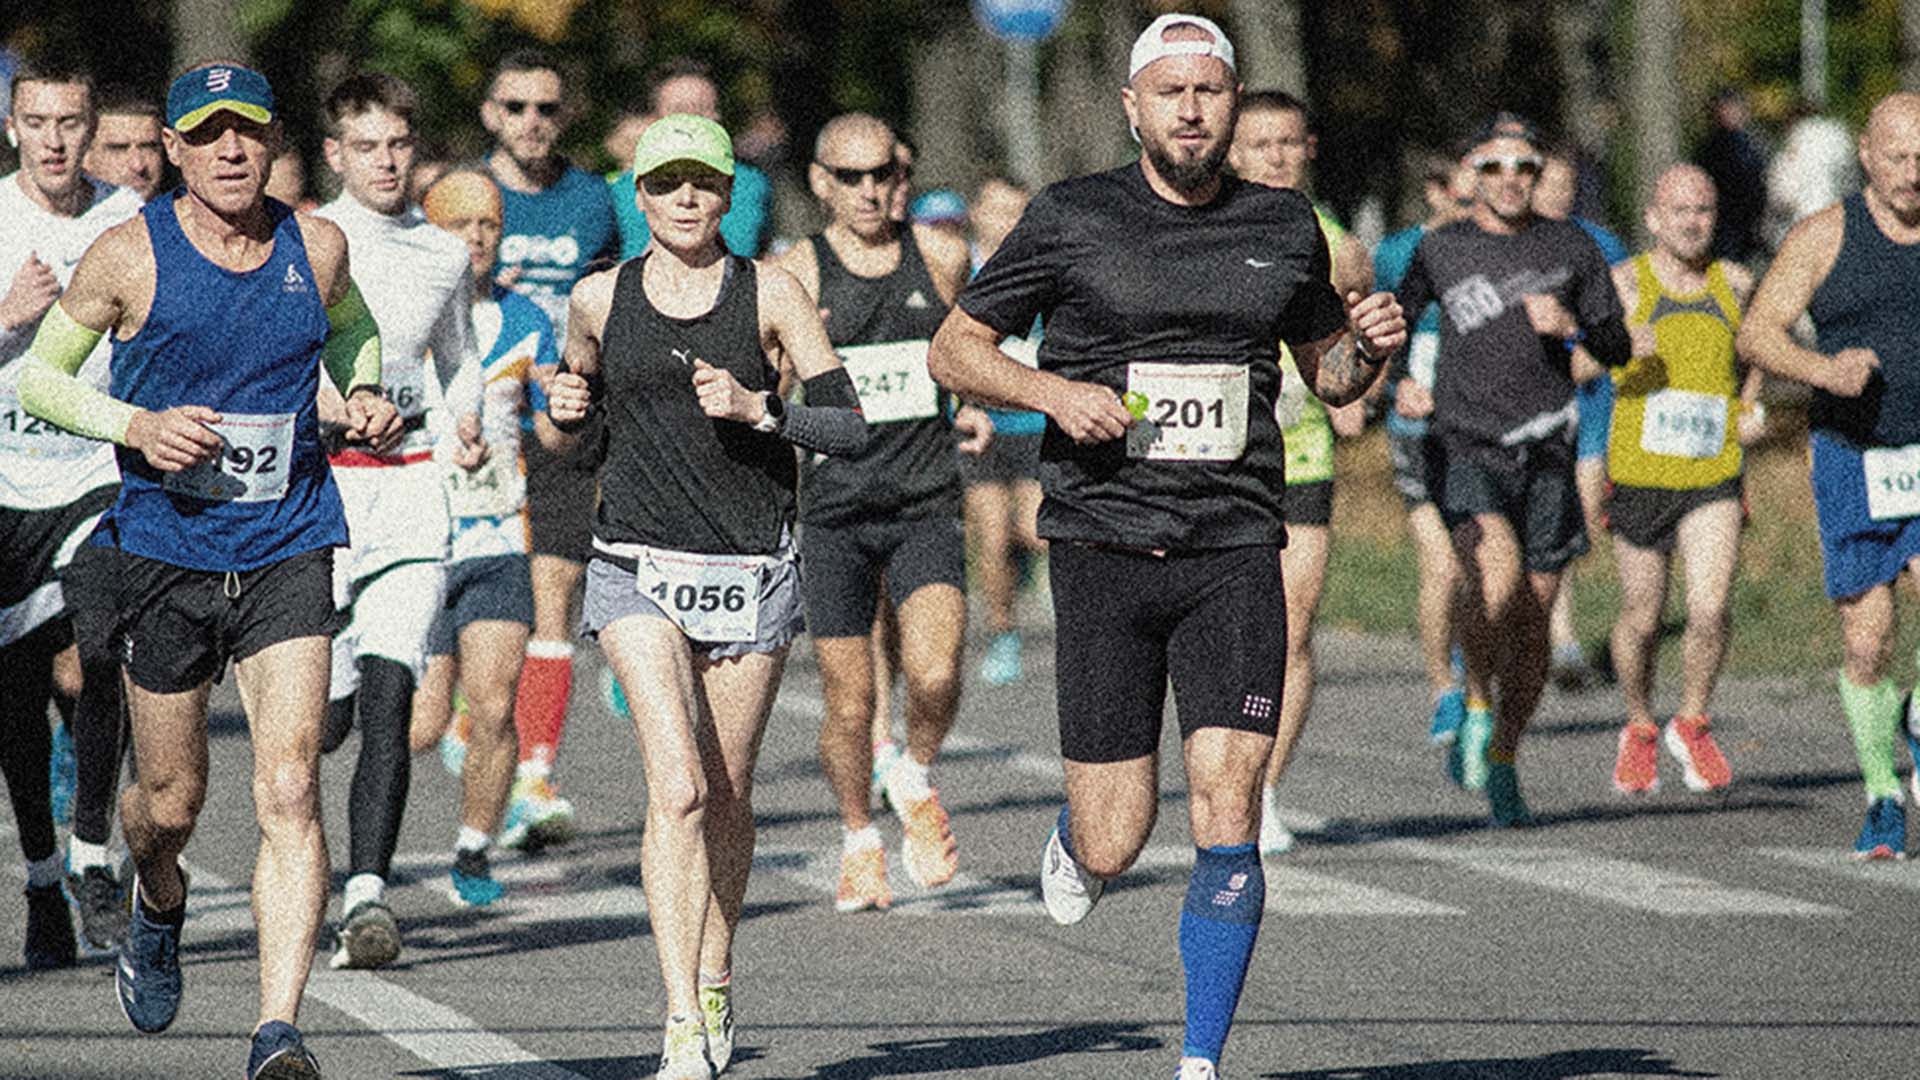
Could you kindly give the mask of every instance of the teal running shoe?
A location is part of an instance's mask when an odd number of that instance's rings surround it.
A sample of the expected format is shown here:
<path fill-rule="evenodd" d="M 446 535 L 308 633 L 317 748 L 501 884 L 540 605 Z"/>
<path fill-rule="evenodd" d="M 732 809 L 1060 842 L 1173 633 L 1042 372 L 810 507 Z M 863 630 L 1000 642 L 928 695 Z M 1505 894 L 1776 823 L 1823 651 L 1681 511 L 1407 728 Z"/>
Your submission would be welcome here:
<path fill-rule="evenodd" d="M 1447 746 L 1447 769 L 1449 777 L 1454 784 L 1467 790 L 1477 791 L 1484 790 L 1487 782 L 1487 762 L 1486 753 L 1493 731 L 1493 720 L 1490 713 L 1479 711 L 1465 711 L 1455 739 Z"/>
<path fill-rule="evenodd" d="M 1532 816 L 1521 794 L 1515 764 L 1506 762 L 1488 762 L 1484 784 L 1489 803 L 1493 826 L 1501 828 L 1523 827 L 1532 824 Z"/>
<path fill-rule="evenodd" d="M 990 686 L 1003 687 L 1017 682 L 1023 674 L 1021 635 L 1016 631 L 1006 631 L 994 635 L 990 641 L 981 665 L 980 671 L 982 680 Z"/>
<path fill-rule="evenodd" d="M 1429 738 L 1433 744 L 1443 746 L 1451 744 L 1457 737 L 1461 725 L 1465 718 L 1465 701 L 1463 688 L 1455 686 L 1446 691 L 1436 699 L 1430 723 Z"/>
<path fill-rule="evenodd" d="M 1853 858 L 1864 860 L 1897 860 L 1905 858 L 1905 809 L 1896 797 L 1882 797 L 1873 801 L 1869 806 L 1864 823 L 1854 845 Z"/>

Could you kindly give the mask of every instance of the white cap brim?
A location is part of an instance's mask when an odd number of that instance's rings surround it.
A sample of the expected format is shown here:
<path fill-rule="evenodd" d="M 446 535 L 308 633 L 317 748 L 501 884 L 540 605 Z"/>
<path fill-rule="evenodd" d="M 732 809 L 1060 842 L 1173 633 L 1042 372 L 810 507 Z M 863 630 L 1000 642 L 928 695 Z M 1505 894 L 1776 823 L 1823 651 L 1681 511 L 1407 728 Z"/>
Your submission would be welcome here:
<path fill-rule="evenodd" d="M 1181 13 L 1167 13 L 1156 18 L 1136 39 L 1131 49 L 1128 82 L 1132 81 L 1148 65 L 1163 58 L 1196 55 L 1213 57 L 1222 61 L 1231 72 L 1236 70 L 1233 46 L 1223 30 L 1214 22 L 1203 16 Z M 1191 26 L 1208 34 L 1211 40 L 1165 41 L 1165 32 L 1175 26 Z"/>

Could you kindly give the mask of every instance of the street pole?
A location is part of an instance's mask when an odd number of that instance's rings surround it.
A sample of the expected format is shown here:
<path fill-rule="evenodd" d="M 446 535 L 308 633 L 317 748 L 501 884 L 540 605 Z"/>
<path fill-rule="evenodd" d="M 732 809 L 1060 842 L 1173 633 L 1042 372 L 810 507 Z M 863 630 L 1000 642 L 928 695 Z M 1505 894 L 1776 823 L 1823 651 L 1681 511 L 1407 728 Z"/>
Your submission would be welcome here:
<path fill-rule="evenodd" d="M 1031 187 L 1038 186 L 1043 168 L 1038 93 L 1038 45 L 1030 41 L 1008 41 L 1006 48 L 1005 82 L 1002 112 L 1011 171 L 1020 182 Z"/>
<path fill-rule="evenodd" d="M 1828 101 L 1828 81 L 1827 14 L 1825 0 L 1801 0 L 1801 94 L 1818 111 L 1825 111 Z"/>

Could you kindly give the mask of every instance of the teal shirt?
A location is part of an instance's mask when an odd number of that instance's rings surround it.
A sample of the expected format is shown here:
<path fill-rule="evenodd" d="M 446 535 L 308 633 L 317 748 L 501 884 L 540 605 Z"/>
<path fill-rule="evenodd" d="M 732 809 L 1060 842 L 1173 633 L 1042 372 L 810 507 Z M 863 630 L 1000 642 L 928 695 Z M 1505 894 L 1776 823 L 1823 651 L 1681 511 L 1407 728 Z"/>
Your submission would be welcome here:
<path fill-rule="evenodd" d="M 771 221 L 771 184 L 766 174 L 752 165 L 736 162 L 731 207 L 721 220 L 720 230 L 723 241 L 731 253 L 749 258 L 758 257 L 765 245 Z M 621 242 L 621 258 L 632 258 L 644 251 L 650 240 L 650 233 L 644 217 L 636 203 L 636 181 L 632 170 L 628 169 L 608 178 Z"/>

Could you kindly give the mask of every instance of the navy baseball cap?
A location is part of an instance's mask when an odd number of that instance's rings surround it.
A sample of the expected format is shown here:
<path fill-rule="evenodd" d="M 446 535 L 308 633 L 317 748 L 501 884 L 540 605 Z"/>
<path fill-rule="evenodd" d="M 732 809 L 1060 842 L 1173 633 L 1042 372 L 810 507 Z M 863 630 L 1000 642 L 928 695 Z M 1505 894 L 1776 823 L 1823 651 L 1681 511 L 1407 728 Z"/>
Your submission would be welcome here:
<path fill-rule="evenodd" d="M 273 121 L 275 104 L 273 93 L 265 75 L 244 66 L 224 63 L 197 67 L 182 74 L 171 83 L 167 98 L 167 126 L 181 133 L 189 131 L 219 111 L 226 110 L 259 124 L 267 124 Z"/>
<path fill-rule="evenodd" d="M 1536 126 L 1527 118 L 1511 111 L 1501 110 L 1488 118 L 1473 138 L 1473 146 L 1501 138 L 1517 139 L 1537 148 L 1543 144 Z"/>

